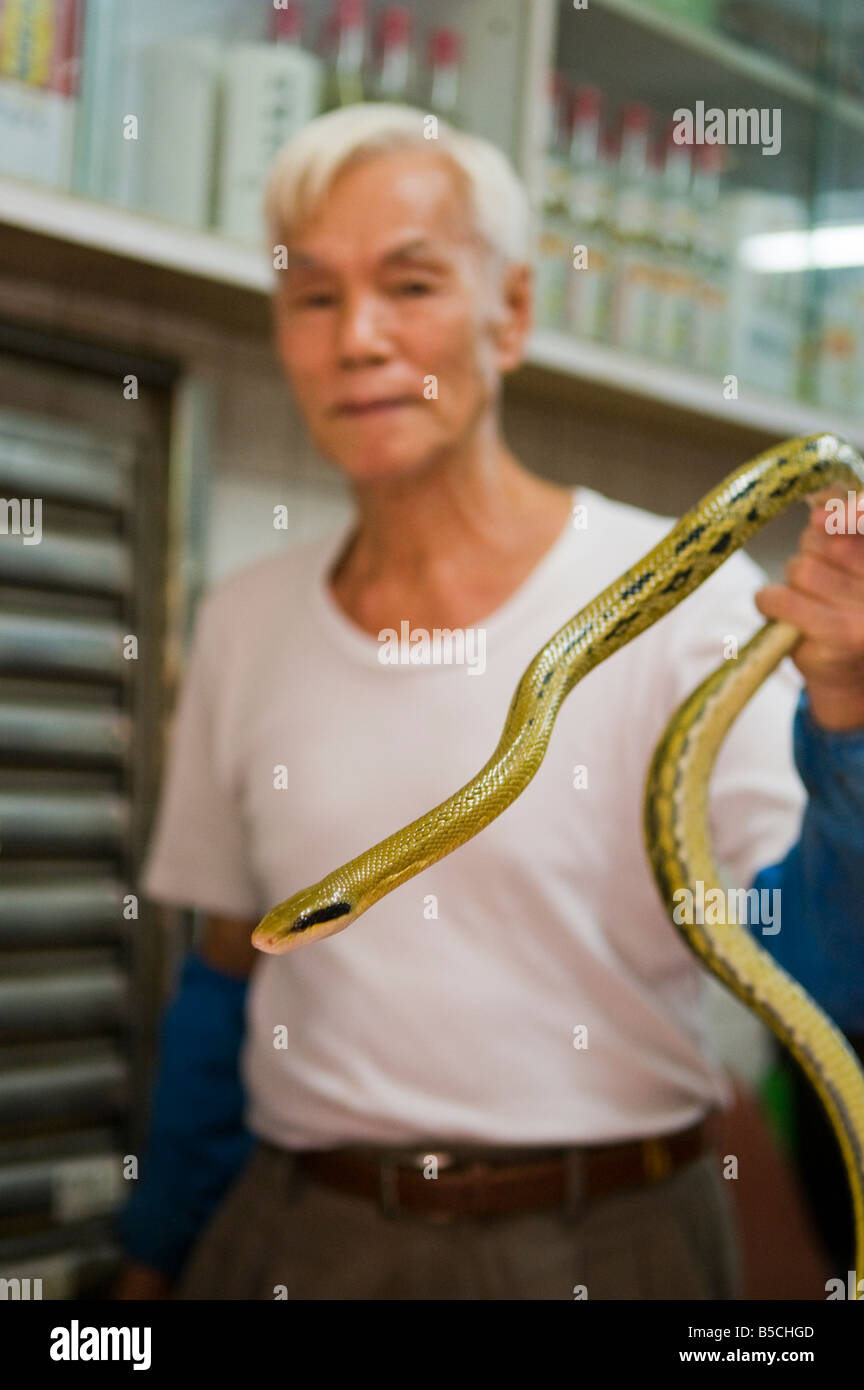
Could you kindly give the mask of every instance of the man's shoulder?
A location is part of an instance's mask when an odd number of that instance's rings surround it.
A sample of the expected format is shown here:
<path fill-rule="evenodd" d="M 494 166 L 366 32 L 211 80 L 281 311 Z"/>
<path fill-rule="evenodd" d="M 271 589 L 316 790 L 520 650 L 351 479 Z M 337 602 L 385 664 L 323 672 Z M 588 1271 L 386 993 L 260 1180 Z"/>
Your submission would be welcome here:
<path fill-rule="evenodd" d="M 306 609 L 296 601 L 305 593 L 341 530 L 337 526 L 323 534 L 300 542 L 280 552 L 268 555 L 246 564 L 218 579 L 206 589 L 198 605 L 198 622 L 204 628 L 247 630 L 261 626 L 276 614 L 283 623 L 294 613 Z"/>
<path fill-rule="evenodd" d="M 676 522 L 677 518 L 659 514 L 611 497 L 592 488 L 580 487 L 576 494 L 576 504 L 584 509 L 576 528 L 582 527 L 606 553 L 614 552 L 616 557 L 626 557 L 626 563 L 630 564 L 657 544 Z"/>

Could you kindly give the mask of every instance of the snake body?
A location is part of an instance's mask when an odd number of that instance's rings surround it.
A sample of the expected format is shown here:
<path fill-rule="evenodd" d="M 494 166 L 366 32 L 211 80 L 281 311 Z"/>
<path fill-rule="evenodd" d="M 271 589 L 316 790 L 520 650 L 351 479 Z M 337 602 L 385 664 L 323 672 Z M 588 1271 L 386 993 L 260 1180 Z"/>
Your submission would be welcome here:
<path fill-rule="evenodd" d="M 786 440 L 734 471 L 674 526 L 659 544 L 559 629 L 531 661 L 517 684 L 496 750 L 473 779 L 437 807 L 266 913 L 251 937 L 261 951 L 279 954 L 343 930 L 388 893 L 478 834 L 520 795 L 540 767 L 563 699 L 586 674 L 676 607 L 756 532 L 795 502 L 836 484 L 864 491 L 864 461 L 855 449 L 832 434 Z M 734 661 L 727 661 L 690 696 L 672 718 L 655 753 L 647 779 L 645 829 L 650 861 L 661 896 L 672 916 L 679 890 L 720 885 L 707 825 L 707 784 L 716 754 L 735 716 L 801 635 L 787 624 L 767 622 Z M 864 1276 L 864 1072 L 840 1031 L 741 925 L 678 924 L 676 928 L 707 969 L 766 1023 L 800 1063 L 819 1096 L 839 1144 L 851 1190 L 855 1224 L 856 1286 Z"/>

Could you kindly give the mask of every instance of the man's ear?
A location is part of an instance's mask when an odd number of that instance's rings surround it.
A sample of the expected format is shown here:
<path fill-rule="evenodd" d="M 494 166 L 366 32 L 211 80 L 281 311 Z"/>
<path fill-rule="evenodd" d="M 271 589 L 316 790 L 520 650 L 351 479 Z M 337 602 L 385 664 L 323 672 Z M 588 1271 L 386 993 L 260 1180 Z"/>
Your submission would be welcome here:
<path fill-rule="evenodd" d="M 516 264 L 508 267 L 505 271 L 499 292 L 500 300 L 495 326 L 497 362 L 501 373 L 514 370 L 522 361 L 527 338 L 531 330 L 533 319 L 533 270 L 529 264 Z"/>

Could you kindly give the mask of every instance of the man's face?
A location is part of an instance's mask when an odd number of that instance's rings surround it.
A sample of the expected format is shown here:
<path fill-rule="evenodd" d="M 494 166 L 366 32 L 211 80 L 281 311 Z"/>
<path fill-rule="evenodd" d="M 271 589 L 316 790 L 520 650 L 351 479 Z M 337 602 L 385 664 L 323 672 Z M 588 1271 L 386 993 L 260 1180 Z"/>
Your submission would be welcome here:
<path fill-rule="evenodd" d="M 287 243 L 289 268 L 282 270 L 274 308 L 277 349 L 316 447 L 354 481 L 415 474 L 469 440 L 494 407 L 500 373 L 518 362 L 529 309 L 528 294 L 503 296 L 497 270 L 470 226 L 466 195 L 450 163 L 436 152 L 402 151 L 377 155 L 342 171 L 314 213 Z"/>

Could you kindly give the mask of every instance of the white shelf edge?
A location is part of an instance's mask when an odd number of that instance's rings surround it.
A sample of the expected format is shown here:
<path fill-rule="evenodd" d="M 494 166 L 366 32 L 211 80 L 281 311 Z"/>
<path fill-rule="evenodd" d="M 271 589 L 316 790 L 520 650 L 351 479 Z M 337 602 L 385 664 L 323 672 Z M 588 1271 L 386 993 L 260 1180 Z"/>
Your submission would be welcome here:
<path fill-rule="evenodd" d="M 686 21 L 659 9 L 647 8 L 638 0 L 591 0 L 597 6 L 654 32 L 678 46 L 703 55 L 727 67 L 812 106 L 826 105 L 832 114 L 851 126 L 864 130 L 864 101 L 823 90 L 815 80 L 762 52 L 749 48 L 738 40 Z"/>
<path fill-rule="evenodd" d="M 0 178 L 0 223 L 51 236 L 100 251 L 246 289 L 270 292 L 273 274 L 263 253 L 231 242 L 215 234 L 174 225 L 130 210 L 8 178 Z"/>
<path fill-rule="evenodd" d="M 729 424 L 776 432 L 778 439 L 808 433 L 831 432 L 858 446 L 864 445 L 864 420 L 838 417 L 830 408 L 796 400 L 788 401 L 749 389 L 742 384 L 738 399 L 723 399 L 721 379 L 715 381 L 681 368 L 636 357 L 606 345 L 576 338 L 564 333 L 540 330 L 529 341 L 526 365 L 545 368 L 639 396 Z"/>

